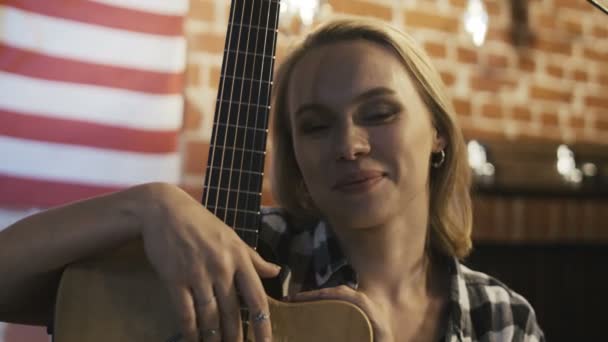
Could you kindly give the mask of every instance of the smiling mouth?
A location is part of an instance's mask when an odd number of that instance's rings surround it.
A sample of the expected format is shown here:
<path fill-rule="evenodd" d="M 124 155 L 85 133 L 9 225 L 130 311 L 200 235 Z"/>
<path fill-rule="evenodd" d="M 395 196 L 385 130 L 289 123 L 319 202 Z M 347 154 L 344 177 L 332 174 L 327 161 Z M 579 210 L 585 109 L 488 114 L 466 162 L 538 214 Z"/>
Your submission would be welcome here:
<path fill-rule="evenodd" d="M 335 185 L 333 189 L 340 192 L 352 194 L 355 193 L 367 192 L 376 186 L 380 182 L 386 177 L 382 174 L 377 174 L 379 175 L 370 176 L 363 178 L 350 181 L 346 181 Z"/>

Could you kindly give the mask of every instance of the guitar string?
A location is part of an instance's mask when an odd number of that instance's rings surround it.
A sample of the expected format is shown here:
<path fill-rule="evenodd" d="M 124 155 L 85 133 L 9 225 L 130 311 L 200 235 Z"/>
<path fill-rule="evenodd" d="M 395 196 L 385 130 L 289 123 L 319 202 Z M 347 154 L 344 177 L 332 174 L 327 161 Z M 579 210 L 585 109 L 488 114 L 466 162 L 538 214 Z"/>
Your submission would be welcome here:
<path fill-rule="evenodd" d="M 204 186 L 204 198 L 203 202 L 205 207 L 208 207 L 210 192 L 209 187 L 213 177 L 215 154 L 217 149 L 217 145 L 219 126 L 219 117 L 224 104 L 221 100 L 216 110 L 218 114 L 214 119 L 215 119 L 214 123 L 216 131 L 214 133 L 210 148 L 210 154 L 208 157 L 208 164 L 206 179 Z M 230 15 L 227 36 L 227 45 L 231 46 L 233 26 L 231 23 L 236 11 L 236 2 L 233 2 Z M 225 58 L 222 66 L 221 79 L 225 76 L 228 67 L 227 58 Z M 219 99 L 223 98 L 224 90 L 227 84 L 223 81 L 219 90 Z M 217 209 L 213 209 L 213 213 L 217 216 Z M 220 169 L 220 178 L 222 173 Z"/>
<path fill-rule="evenodd" d="M 273 9 L 272 5 L 273 1 L 268 1 L 268 11 L 265 13 L 266 15 L 265 25 L 262 25 L 264 32 L 264 40 L 262 50 L 262 56 L 266 56 L 266 51 L 268 32 L 269 34 L 268 28 L 270 24 L 270 14 Z M 275 18 L 273 39 L 276 39 L 276 26 L 278 18 L 278 12 L 280 4 L 277 4 Z M 260 74 L 260 80 L 264 74 L 264 67 L 266 66 L 266 62 L 265 58 L 262 58 Z M 266 98 L 270 101 L 269 92 L 270 94 L 271 83 L 267 83 Z M 271 52 L 269 69 L 271 68 L 274 57 L 274 46 Z M 267 127 L 267 120 L 270 114 L 269 112 L 263 116 L 264 122 L 263 121 L 264 127 Z M 255 115 L 254 123 L 255 127 L 259 127 L 258 122 L 259 115 Z M 258 88 L 258 99 L 260 98 L 262 90 L 262 83 Z M 253 140 L 255 143 L 258 130 L 253 131 Z M 245 201 L 245 206 L 249 208 L 249 195 Z M 248 189 L 251 189 L 251 179 L 254 178 L 249 176 Z M 252 243 L 257 246 L 258 235 L 256 234 L 254 238 L 256 240 Z M 272 69 L 269 70 L 268 74 L 270 79 L 272 74 Z M 251 157 L 249 169 L 251 169 L 253 161 Z M 260 12 L 260 18 L 262 13 L 263 5 L 261 5 Z M 261 176 L 258 182 L 263 182 L 263 176 Z M 258 42 L 256 37 L 256 51 Z M 259 184 L 255 184 L 256 188 L 259 188 Z M 267 129 L 265 132 L 259 134 L 267 134 Z M 271 79 L 264 81 L 271 82 Z M 265 154 L 261 157 L 265 159 Z M 269 110 L 270 107 L 264 110 Z"/>
<path fill-rule="evenodd" d="M 254 65 L 257 65 L 257 56 L 261 55 L 261 66 L 258 78 L 261 80 L 264 74 L 264 68 L 266 64 L 266 42 L 268 34 L 268 29 L 270 22 L 270 14 L 272 10 L 272 1 L 262 1 L 259 8 L 258 27 L 256 30 L 255 47 L 256 52 L 260 52 L 259 47 L 260 42 L 258 41 L 259 33 L 263 28 L 264 34 L 264 40 L 261 53 L 256 54 L 254 58 Z M 258 131 L 262 134 L 267 134 L 267 129 L 263 132 L 256 129 L 253 133 L 253 139 L 254 145 L 257 140 Z M 265 2 L 269 5 L 266 13 L 266 20 L 262 23 L 262 17 Z M 258 189 L 260 186 L 259 182 L 263 182 L 263 172 L 261 177 L 254 182 L 255 189 Z M 258 128 L 258 118 L 261 116 L 257 112 L 254 119 L 254 127 Z M 262 83 L 260 82 L 257 89 L 258 90 L 257 99 L 259 100 L 262 90 Z M 249 176 L 247 183 L 247 189 L 251 189 L 252 176 Z M 251 195 L 245 198 L 245 207 L 250 208 L 249 202 Z M 257 234 L 251 242 L 252 246 L 257 246 Z M 254 156 L 249 161 L 249 170 L 251 170 L 254 162 Z M 263 108 L 260 108 L 261 111 L 267 110 L 267 104 L 265 103 Z M 247 126 L 249 126 L 250 115 L 247 118 Z M 265 146 L 256 146 L 254 148 L 262 148 Z M 250 95 L 249 103 L 251 106 L 251 93 Z M 253 226 L 257 221 L 249 223 Z M 268 113 L 262 117 L 266 118 L 268 117 Z M 261 158 L 265 158 L 265 152 Z M 268 82 L 266 86 L 271 85 Z M 258 227 L 254 227 L 253 228 L 258 229 Z M 268 96 L 265 98 L 269 99 Z"/>
<path fill-rule="evenodd" d="M 221 184 L 224 165 L 226 157 L 226 149 L 225 149 L 228 137 L 227 130 L 226 130 L 222 144 L 221 158 L 220 167 L 219 165 L 220 173 L 218 178 L 218 184 Z M 232 81 L 230 85 L 230 92 L 229 97 L 230 101 L 228 104 L 226 121 L 229 122 L 232 109 L 232 101 L 234 94 L 234 81 Z M 236 76 L 237 67 L 239 63 L 239 55 L 236 54 L 232 76 Z M 242 27 L 240 27 L 238 31 L 237 46 L 236 50 L 238 51 L 241 45 L 241 41 Z M 246 5 L 245 4 L 241 11 L 240 20 L 240 24 L 243 25 L 243 18 L 245 14 Z M 215 202 L 216 208 L 219 200 L 220 191 L 215 191 Z M 222 219 L 225 223 L 226 219 L 227 211 L 225 209 Z M 230 37 L 228 45 L 232 48 L 231 41 L 232 37 Z M 221 115 L 221 109 L 217 114 L 218 120 Z M 233 13 L 236 13 L 236 6 L 234 6 Z M 217 215 L 217 207 L 213 212 Z M 229 25 L 233 30 L 232 21 Z M 225 81 L 221 88 L 226 87 Z M 226 65 L 224 72 L 226 72 L 228 68 Z M 231 20 L 235 20 L 233 16 Z M 217 149 L 217 145 L 213 147 Z M 229 180 L 230 182 L 231 176 L 230 175 Z M 227 194 L 227 201 L 229 194 Z M 216 133 L 216 139 L 217 137 L 217 131 Z"/>
<path fill-rule="evenodd" d="M 217 165 L 214 165 L 215 155 L 218 145 L 218 132 L 215 133 L 211 156 L 211 161 L 209 169 L 210 174 L 207 178 L 206 191 L 206 197 L 204 202 L 208 207 L 210 193 L 209 189 L 214 172 L 214 168 L 218 169 Z M 262 56 L 266 56 L 268 32 L 268 26 L 270 23 L 270 15 L 274 1 L 267 1 L 268 5 L 268 10 L 266 13 L 266 20 L 263 26 L 264 34 L 264 38 Z M 219 167 L 219 183 L 221 183 L 223 173 L 228 136 L 225 131 L 222 149 L 222 156 L 221 163 Z M 232 38 L 235 23 L 233 22 L 236 10 L 236 5 L 232 10 L 230 29 L 228 33 L 228 46 L 232 47 Z M 230 101 L 228 101 L 228 123 L 232 114 L 231 108 L 234 96 L 234 82 L 230 83 Z M 244 13 L 241 15 L 237 43 L 237 51 L 241 45 L 241 38 L 243 35 L 242 28 L 246 26 L 242 24 Z M 252 108 L 251 96 L 253 85 L 253 81 L 250 84 L 249 98 L 247 102 L 247 109 Z M 220 98 L 223 99 L 227 86 L 225 81 L 220 90 Z M 261 68 L 261 75 L 263 75 L 266 64 L 265 58 L 262 57 Z M 238 210 L 237 209 L 233 218 L 233 222 L 226 222 L 230 225 L 234 225 L 238 217 Z M 242 176 L 239 172 L 238 190 L 242 188 Z M 255 48 L 257 53 L 259 43 L 258 39 L 258 35 L 255 36 Z M 263 10 L 263 4 L 258 13 L 259 14 L 258 21 L 261 21 Z M 253 143 L 257 142 L 257 129 L 253 133 Z M 250 175 L 247 182 L 247 189 L 250 189 L 252 178 Z M 241 111 L 240 105 L 237 112 L 237 123 L 240 119 Z M 245 137 L 243 141 L 243 147 L 245 147 L 248 131 L 246 128 L 245 133 Z M 229 66 L 225 65 L 222 74 L 225 77 Z M 234 169 L 234 155 L 232 156 L 230 170 Z M 253 155 L 249 162 L 250 169 L 255 161 Z M 274 53 L 274 43 L 277 37 L 273 34 L 272 52 Z M 222 112 L 223 103 L 218 104 L 218 113 Z M 245 200 L 245 207 L 249 206 L 250 195 Z M 246 126 L 249 126 L 250 115 L 246 115 Z M 223 220 L 227 221 L 227 211 L 224 209 Z M 232 181 L 232 172 L 228 178 L 229 188 Z M 257 127 L 259 115 L 255 115 L 255 127 Z M 254 54 L 254 69 L 257 62 L 257 54 Z M 216 190 L 216 205 L 219 200 L 219 192 Z M 261 85 L 258 89 L 258 98 L 260 97 L 262 90 Z M 264 126 L 266 126 L 268 115 L 264 115 Z M 249 19 L 250 28 L 252 26 L 253 14 Z M 248 30 L 247 45 L 252 31 Z M 239 59 L 238 53 L 234 63 L 238 65 Z M 243 85 L 241 82 L 240 96 L 242 96 L 243 90 Z M 219 124 L 220 115 L 217 116 L 216 125 Z M 269 68 L 271 68 L 273 63 L 273 58 L 271 58 Z M 252 241 L 250 244 L 254 247 L 258 243 Z M 230 201 L 230 194 L 227 194 L 226 201 Z M 236 66 L 233 72 L 233 79 L 236 75 Z M 244 162 L 244 156 L 241 157 L 241 167 Z M 275 25 L 279 18 L 275 14 Z M 214 209 L 214 214 L 218 215 L 218 209 Z M 237 202 L 238 204 L 239 193 L 237 190 Z M 265 91 L 269 97 L 269 88 Z M 260 134 L 268 133 L 266 129 Z M 245 71 L 248 71 L 245 63 Z M 260 184 L 254 184 L 257 188 Z M 271 80 L 264 80 L 270 83 Z M 262 180 L 256 180 L 257 183 Z"/>
<path fill-rule="evenodd" d="M 239 98 L 239 101 L 246 103 L 245 116 L 245 130 L 241 148 L 245 151 L 246 147 L 249 123 L 250 114 L 253 81 L 250 81 L 248 95 L 248 99 L 243 98 L 244 81 L 241 81 L 241 90 Z M 237 209 L 234 214 L 233 221 L 231 226 L 236 226 L 236 223 L 239 217 L 238 205 L 240 196 L 240 190 L 242 190 L 242 184 L 241 184 L 243 172 L 238 171 L 238 176 L 236 196 L 235 204 L 237 205 Z M 255 81 L 255 74 L 257 58 L 257 54 L 253 54 L 253 63 L 250 71 L 247 68 L 248 63 L 246 54 L 245 58 L 246 60 L 244 64 L 244 75 L 239 75 Z M 257 1 L 252 1 L 252 10 L 249 19 L 249 28 L 247 28 L 247 40 L 245 45 L 246 53 L 250 47 L 251 34 L 252 30 L 251 26 L 254 18 Z M 243 152 L 241 155 L 239 170 L 243 170 L 243 163 L 247 152 Z M 239 105 L 237 115 L 236 123 L 239 124 L 241 115 L 241 109 L 244 107 Z M 257 50 L 258 39 L 257 41 L 257 34 L 254 40 L 254 50 Z M 254 248 L 258 247 L 250 242 L 243 236 L 243 239 Z M 258 7 L 259 16 L 257 24 L 258 24 L 261 16 L 262 8 Z M 247 201 L 244 209 L 249 210 L 247 203 Z M 237 138 L 235 137 L 234 145 L 236 145 Z M 251 153 L 251 158 L 253 159 L 255 155 Z M 232 173 L 230 173 L 230 181 L 232 177 Z M 255 145 L 251 148 L 255 150 Z M 253 175 L 249 175 L 250 180 Z M 234 163 L 234 158 L 232 158 L 232 162 Z M 245 190 L 249 191 L 250 187 Z M 248 225 L 246 221 L 244 225 Z"/>
<path fill-rule="evenodd" d="M 268 1 L 268 10 L 266 14 L 266 19 L 264 27 L 264 41 L 262 49 L 262 56 L 266 55 L 266 43 L 268 32 L 268 28 L 270 17 L 270 13 L 272 9 L 272 3 Z M 264 5 L 264 0 L 259 3 L 259 10 L 258 25 L 261 24 L 261 19 L 263 11 Z M 265 58 L 263 57 L 261 59 L 261 66 L 258 79 L 261 79 L 264 74 Z M 256 29 L 255 44 L 255 49 L 258 53 L 258 45 L 260 42 L 258 41 L 260 28 Z M 245 317 L 249 315 L 248 308 L 245 306 L 241 308 L 241 315 Z M 258 236 L 257 231 L 251 243 L 250 243 L 254 248 L 257 247 L 257 242 Z M 259 84 L 257 97 L 255 102 L 258 103 L 261 94 L 262 88 L 262 84 Z M 256 109 L 256 114 L 254 120 L 254 127 L 258 127 L 257 123 L 258 123 L 259 112 Z M 258 130 L 253 130 L 253 141 L 254 145 L 257 139 Z M 251 181 L 254 175 L 249 175 L 247 187 L 248 191 L 250 189 Z M 252 168 L 254 160 L 254 156 L 253 154 L 249 162 L 249 171 Z M 254 55 L 254 66 L 252 76 L 255 76 L 255 67 L 257 59 L 257 55 Z M 245 200 L 245 207 L 249 209 L 249 200 L 250 196 L 247 196 Z M 248 108 L 250 108 L 251 102 L 251 86 L 250 89 L 248 103 Z M 249 120 L 251 117 L 248 110 L 247 121 L 246 126 L 249 127 Z M 259 177 L 259 181 L 256 177 L 256 182 L 262 182 L 264 177 Z M 255 185 L 257 190 L 261 185 L 257 183 Z M 269 100 L 268 91 L 267 92 L 266 100 Z M 246 144 L 246 139 L 244 139 L 242 144 Z M 258 146 L 254 146 L 253 145 L 253 149 L 259 148 Z M 235 214 L 235 219 L 238 214 L 238 210 Z M 237 191 L 237 204 L 239 195 Z M 266 113 L 265 117 L 267 118 L 269 113 Z M 239 189 L 241 185 L 239 178 Z M 247 331 L 247 327 L 245 325 L 245 332 Z M 259 227 L 252 227 L 257 230 Z M 252 87 L 253 82 L 249 83 Z M 278 9 L 276 15 L 278 18 Z M 244 134 L 247 135 L 247 129 Z M 265 109 L 259 108 L 263 111 Z M 259 134 L 265 134 L 264 132 Z M 269 71 L 269 76 L 271 73 Z M 274 50 L 273 53 L 274 56 Z"/>
<path fill-rule="evenodd" d="M 226 224 L 232 227 L 235 225 L 237 212 L 239 211 L 227 204 L 230 203 L 230 192 L 226 192 L 226 201 L 223 205 L 225 209 L 223 219 Z M 232 47 L 230 45 L 226 51 L 229 54 L 234 51 L 236 58 L 235 64 L 238 65 L 239 51 L 241 37 L 243 34 L 243 18 L 248 11 L 246 5 L 244 5 L 241 15 L 241 23 L 238 28 L 239 32 L 238 44 L 236 49 L 231 51 Z M 234 84 L 237 77 L 245 77 L 247 72 L 247 54 L 242 58 L 246 60 L 243 63 L 243 74 L 236 76 L 237 65 L 234 70 L 232 83 L 232 92 L 230 93 L 229 106 L 231 107 L 235 102 L 233 98 Z M 234 171 L 234 161 L 236 153 L 234 149 L 230 155 L 230 168 L 228 174 L 228 189 L 232 188 L 232 176 Z M 241 114 L 241 110 L 242 106 L 237 104 L 236 123 L 238 125 Z M 243 90 L 243 82 L 241 81 L 237 98 L 242 102 Z M 234 210 L 233 222 L 228 222 L 227 216 L 229 210 Z M 230 124 L 230 117 L 232 114 L 232 110 L 228 109 L 228 116 L 225 121 Z M 236 144 L 238 133 L 233 137 L 234 140 L 231 145 L 236 147 Z M 247 38 L 245 44 L 245 50 L 249 42 L 250 30 L 247 34 Z M 240 189 L 240 185 L 237 181 L 237 194 Z M 223 135 L 225 139 L 229 138 L 227 133 Z M 226 144 L 224 144 L 223 149 L 224 153 L 226 150 Z M 216 207 L 222 206 L 216 201 Z M 249 24 L 251 24 L 251 15 L 249 18 Z M 236 23 L 232 23 L 233 27 L 237 24 Z M 247 131 L 246 124 L 245 126 L 245 132 Z M 245 145 L 241 147 L 244 149 Z M 244 156 L 245 152 L 242 153 Z"/>
<path fill-rule="evenodd" d="M 246 119 L 246 127 L 249 127 L 251 115 L 250 116 L 251 100 L 253 82 L 250 82 L 249 97 L 247 100 Z M 261 3 L 257 1 L 251 1 L 252 6 L 252 10 L 256 9 L 254 4 L 258 4 L 258 20 L 257 24 L 259 25 L 261 20 L 264 5 L 264 1 L 262 0 Z M 244 322 L 248 321 L 249 311 L 246 306 L 242 305 L 241 308 L 241 315 Z M 252 79 L 256 79 L 255 75 L 256 71 L 257 53 L 253 58 L 253 64 L 251 72 Z M 258 45 L 259 29 L 256 30 L 254 50 L 258 53 Z M 257 247 L 257 234 L 255 234 L 254 241 L 250 241 L 244 240 L 254 248 Z M 246 148 L 248 129 L 245 129 L 242 149 Z M 264 63 L 264 57 L 262 57 L 260 74 L 258 78 L 263 77 Z M 251 180 L 254 176 L 249 174 L 247 190 L 251 189 Z M 249 27 L 246 49 L 249 48 L 249 41 L 252 29 Z M 252 154 L 249 164 L 250 164 L 248 170 L 251 170 L 254 160 L 254 155 Z M 239 105 L 237 117 L 237 123 L 238 125 L 242 107 Z M 249 209 L 249 200 L 250 196 L 247 196 L 245 200 L 245 208 Z M 258 86 L 258 96 L 256 100 L 256 104 L 259 101 L 261 88 L 261 83 Z M 256 140 L 257 130 L 253 130 L 253 144 L 255 145 Z M 257 119 L 259 115 L 257 109 L 254 121 L 254 125 L 257 129 Z M 239 100 L 245 102 L 242 96 L 243 84 L 241 81 L 241 92 Z M 238 189 L 241 190 L 241 173 L 239 173 Z M 250 15 L 250 26 L 255 13 L 254 10 Z M 235 213 L 234 217 L 235 223 L 239 214 L 238 209 Z M 245 61 L 244 73 L 246 77 L 247 67 L 247 61 Z M 242 169 L 245 152 L 242 156 L 240 169 Z M 240 193 L 240 192 L 237 190 L 236 199 L 237 205 Z M 266 40 L 267 29 L 264 30 L 264 44 Z M 271 9 L 272 9 L 269 3 L 267 17 L 268 17 Z M 247 327 L 245 324 L 244 329 L 244 333 L 247 333 Z M 265 55 L 265 43 L 263 52 L 262 50 L 262 55 Z M 252 149 L 257 149 L 258 146 L 252 146 Z M 257 190 L 260 184 L 255 184 Z M 265 23 L 268 24 L 268 18 Z M 230 194 L 226 195 L 228 199 Z M 236 141 L 235 139 L 234 145 L 236 145 Z M 232 162 L 234 162 L 234 158 L 232 158 Z M 229 176 L 232 177 L 232 172 Z M 242 26 L 240 28 L 242 31 Z"/>
<path fill-rule="evenodd" d="M 256 52 L 259 52 L 259 43 L 258 39 L 259 29 L 264 28 L 264 42 L 262 54 L 257 53 L 253 54 L 253 67 L 251 71 L 252 79 L 256 78 L 254 73 L 258 61 L 257 57 L 262 55 L 262 69 L 261 73 L 263 73 L 265 62 L 267 37 L 268 31 L 268 26 L 270 19 L 270 13 L 272 9 L 271 5 L 272 1 L 268 1 L 269 6 L 266 15 L 266 21 L 263 26 L 261 22 L 263 10 L 263 5 L 257 8 L 258 18 L 256 28 L 255 42 L 254 48 Z M 249 86 L 249 97 L 246 102 L 247 102 L 245 119 L 246 121 L 246 127 L 249 127 L 251 115 L 250 116 L 249 109 L 254 106 L 251 101 L 253 86 L 253 82 L 251 82 Z M 246 46 L 250 47 L 249 42 L 251 38 L 251 31 L 253 16 L 256 12 L 255 9 L 250 17 L 249 28 Z M 233 218 L 232 226 L 236 223 L 241 213 L 236 209 Z M 242 189 L 242 174 L 239 173 L 237 189 Z M 243 147 L 246 147 L 247 138 L 249 131 L 245 129 L 243 143 Z M 255 248 L 257 244 L 257 238 L 251 241 L 245 240 L 250 245 Z M 247 190 L 251 189 L 252 176 L 250 176 L 247 181 Z M 245 199 L 245 207 L 249 209 L 249 201 L 252 196 L 247 196 Z M 254 162 L 255 162 L 253 154 L 252 157 L 249 161 L 249 169 L 251 169 Z M 237 122 L 240 122 L 241 111 L 242 107 L 239 107 L 237 117 Z M 257 142 L 257 130 L 255 130 L 253 138 L 253 143 Z M 240 191 L 236 191 L 236 203 L 239 203 Z M 241 85 L 240 99 L 245 102 L 242 97 L 243 93 L 243 83 Z M 238 169 L 242 169 L 244 161 L 244 155 L 240 161 L 241 167 Z M 257 127 L 257 121 L 259 115 L 255 115 L 255 127 Z M 258 99 L 262 89 L 258 86 Z M 246 225 L 252 225 L 256 222 L 245 222 Z M 229 177 L 229 184 L 231 184 L 232 172 Z M 259 179 L 254 186 L 259 187 Z M 256 8 L 255 4 L 259 4 L 259 2 L 254 2 L 253 7 Z M 232 160 L 232 164 L 234 164 L 234 157 Z M 250 70 L 245 69 L 245 73 Z M 248 221 L 246 216 L 244 221 Z M 258 146 L 254 146 L 254 148 L 259 148 Z M 243 28 L 245 25 L 241 25 Z M 260 134 L 266 133 L 266 129 L 265 132 Z"/>

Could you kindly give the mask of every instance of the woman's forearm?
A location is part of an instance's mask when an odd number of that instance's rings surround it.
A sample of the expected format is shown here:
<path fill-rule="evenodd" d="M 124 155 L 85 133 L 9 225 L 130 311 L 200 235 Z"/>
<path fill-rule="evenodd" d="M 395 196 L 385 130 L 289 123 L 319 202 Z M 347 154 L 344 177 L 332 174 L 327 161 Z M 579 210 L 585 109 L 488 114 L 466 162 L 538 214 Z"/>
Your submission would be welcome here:
<path fill-rule="evenodd" d="M 141 217 L 153 207 L 167 185 L 157 184 L 150 184 L 135 187 L 119 192 L 74 203 L 35 214 L 19 221 L 0 232 L 0 321 L 20 321 L 26 323 L 37 323 L 50 313 L 52 308 L 52 298 L 56 290 L 60 273 L 65 265 L 81 259 L 116 247 L 140 236 Z"/>

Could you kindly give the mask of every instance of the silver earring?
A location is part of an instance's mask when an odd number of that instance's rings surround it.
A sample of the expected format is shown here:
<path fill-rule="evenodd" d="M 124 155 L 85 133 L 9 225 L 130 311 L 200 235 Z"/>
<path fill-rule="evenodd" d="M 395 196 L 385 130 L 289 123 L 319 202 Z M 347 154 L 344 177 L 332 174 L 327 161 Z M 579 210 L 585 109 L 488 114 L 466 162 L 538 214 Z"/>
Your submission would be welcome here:
<path fill-rule="evenodd" d="M 431 164 L 434 168 L 438 168 L 442 166 L 445 161 L 445 157 L 446 155 L 443 149 L 438 152 L 431 154 L 433 155 L 433 159 L 436 159 L 434 158 L 438 153 L 439 155 L 439 160 L 435 161 L 432 161 Z"/>

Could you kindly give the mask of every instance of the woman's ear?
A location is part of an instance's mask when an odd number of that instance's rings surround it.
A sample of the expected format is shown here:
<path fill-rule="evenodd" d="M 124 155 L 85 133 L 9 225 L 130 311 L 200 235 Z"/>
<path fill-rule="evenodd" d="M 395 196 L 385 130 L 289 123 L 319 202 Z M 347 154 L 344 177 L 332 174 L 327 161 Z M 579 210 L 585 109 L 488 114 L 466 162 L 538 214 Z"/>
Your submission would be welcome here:
<path fill-rule="evenodd" d="M 438 152 L 442 150 L 447 146 L 447 142 L 445 138 L 441 135 L 440 135 L 436 129 L 434 129 L 433 146 L 432 151 L 434 152 Z"/>

